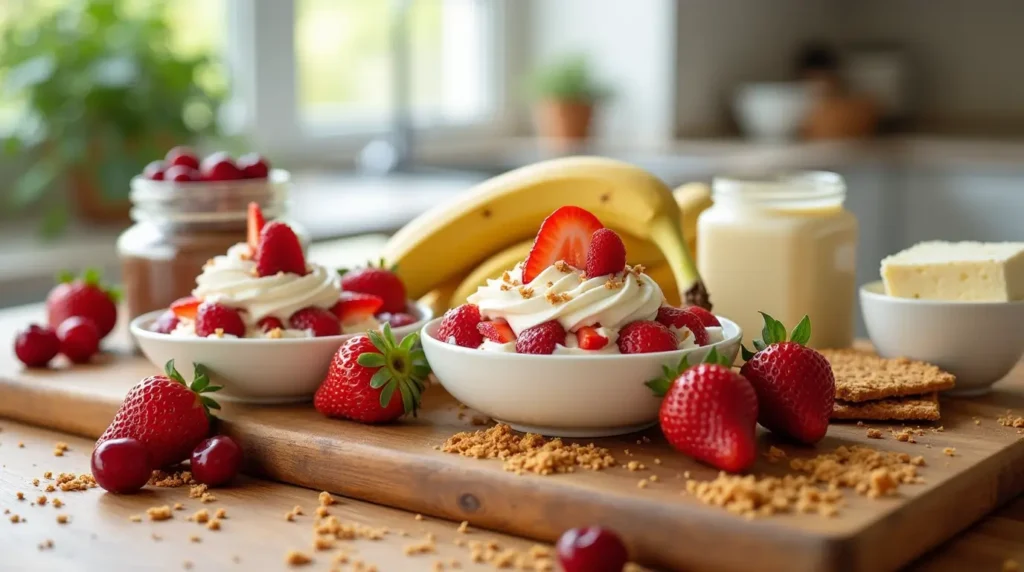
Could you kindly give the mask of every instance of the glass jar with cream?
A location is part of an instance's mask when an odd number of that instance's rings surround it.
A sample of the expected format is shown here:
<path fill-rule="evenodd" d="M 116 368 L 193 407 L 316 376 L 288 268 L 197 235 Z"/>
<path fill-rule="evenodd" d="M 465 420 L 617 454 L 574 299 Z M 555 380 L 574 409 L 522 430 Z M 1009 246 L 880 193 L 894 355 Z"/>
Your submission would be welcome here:
<path fill-rule="evenodd" d="M 856 217 L 843 207 L 847 189 L 841 176 L 832 172 L 811 171 L 750 178 L 719 177 L 714 180 L 712 190 L 714 205 L 702 213 L 698 220 L 698 267 L 708 289 L 715 312 L 736 321 L 743 329 L 745 341 L 759 338 L 763 322 L 760 311 L 766 312 L 791 328 L 806 314 L 811 318 L 812 336 L 809 345 L 819 348 L 849 347 L 853 340 L 855 289 L 855 261 L 858 227 Z"/>

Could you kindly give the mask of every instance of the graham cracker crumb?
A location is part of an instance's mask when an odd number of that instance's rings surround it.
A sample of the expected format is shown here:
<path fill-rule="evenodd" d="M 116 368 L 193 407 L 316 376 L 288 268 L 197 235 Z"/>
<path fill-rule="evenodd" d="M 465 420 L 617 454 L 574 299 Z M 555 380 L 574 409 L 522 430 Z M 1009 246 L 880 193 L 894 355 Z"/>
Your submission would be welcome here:
<path fill-rule="evenodd" d="M 458 527 L 456 532 L 463 534 L 467 534 L 469 531 L 469 522 L 467 521 L 462 521 Z"/>
<path fill-rule="evenodd" d="M 285 520 L 290 522 L 294 521 L 295 515 L 293 512 L 290 511 L 285 514 Z"/>
<path fill-rule="evenodd" d="M 951 457 L 956 456 L 956 449 L 952 447 L 945 447 L 942 451 L 944 455 L 949 456 Z"/>
<path fill-rule="evenodd" d="M 17 523 L 21 522 L 21 516 L 17 514 L 12 514 L 9 519 L 11 523 L 17 524 Z"/>
<path fill-rule="evenodd" d="M 657 465 L 661 465 L 662 463 L 661 459 L 659 458 L 654 458 L 653 462 Z"/>
<path fill-rule="evenodd" d="M 648 480 L 646 479 L 640 479 L 637 484 L 637 488 L 643 489 L 647 488 L 648 484 Z"/>
<path fill-rule="evenodd" d="M 189 540 L 194 543 L 198 543 L 201 542 L 201 538 L 197 535 L 189 535 Z"/>
<path fill-rule="evenodd" d="M 216 501 L 217 497 L 210 493 L 206 492 L 201 495 L 200 500 L 201 503 L 211 503 Z"/>
<path fill-rule="evenodd" d="M 408 556 L 420 554 L 431 554 L 436 553 L 436 546 L 433 538 L 428 537 L 419 542 L 407 545 L 403 549 L 404 554 Z"/>
<path fill-rule="evenodd" d="M 1024 417 L 1021 417 L 1013 415 L 1012 411 L 1008 410 L 1004 416 L 997 418 L 998 423 L 1003 426 L 1017 428 L 1024 428 Z"/>
<path fill-rule="evenodd" d="M 25 499 L 25 496 L 23 492 L 19 491 L 17 492 L 16 493 L 16 499 L 20 501 Z"/>
<path fill-rule="evenodd" d="M 83 491 L 99 486 L 91 474 L 60 473 L 57 477 L 55 481 L 57 488 L 65 492 L 76 491 Z M 52 492 L 47 486 L 47 491 Z"/>
<path fill-rule="evenodd" d="M 36 502 L 39 506 L 45 505 L 47 501 L 47 497 L 45 495 L 41 495 L 37 497 Z"/>
<path fill-rule="evenodd" d="M 649 481 L 654 482 L 658 482 L 659 480 L 659 476 L 655 474 L 649 477 Z"/>
<path fill-rule="evenodd" d="M 161 541 L 163 537 L 155 533 L 151 533 L 151 536 L 152 540 L 157 541 Z"/>
<path fill-rule="evenodd" d="M 283 329 L 275 327 L 270 330 L 266 335 L 267 338 L 272 339 L 281 339 L 283 336 Z"/>
<path fill-rule="evenodd" d="M 34 486 L 38 486 L 40 482 L 40 479 L 37 478 L 33 478 L 32 481 L 31 481 Z"/>
<path fill-rule="evenodd" d="M 323 518 L 329 515 L 329 511 L 326 506 L 318 506 L 315 511 L 316 516 L 319 518 Z"/>
<path fill-rule="evenodd" d="M 170 507 L 166 505 L 162 506 L 156 507 L 151 507 L 146 510 L 146 513 L 150 521 L 161 521 L 171 519 L 173 515 Z"/>
<path fill-rule="evenodd" d="M 46 471 L 43 473 L 43 477 L 47 479 L 52 479 L 53 473 L 50 471 Z M 34 484 L 38 485 L 38 479 L 32 479 L 34 480 Z"/>
<path fill-rule="evenodd" d="M 52 506 L 55 508 L 61 508 L 64 504 L 62 500 L 60 498 L 54 497 L 51 502 Z"/>
<path fill-rule="evenodd" d="M 512 287 L 507 284 L 504 283 L 499 286 L 499 287 L 501 291 L 508 291 L 512 289 Z"/>
<path fill-rule="evenodd" d="M 629 461 L 625 467 L 630 471 L 639 471 L 646 470 L 646 466 L 642 463 L 637 461 Z"/>
<path fill-rule="evenodd" d="M 155 470 L 148 483 L 149 485 L 162 488 L 174 488 L 183 486 L 196 484 L 190 471 L 182 471 L 168 472 Z"/>
<path fill-rule="evenodd" d="M 140 515 L 132 515 L 128 517 L 130 521 L 138 523 L 138 522 L 142 522 L 142 516 Z"/>
<path fill-rule="evenodd" d="M 45 492 L 51 493 L 57 491 L 56 487 L 52 484 L 46 484 L 48 485 L 44 488 Z"/>
<path fill-rule="evenodd" d="M 335 504 L 336 502 L 335 498 L 327 491 L 323 491 L 318 494 L 318 499 L 321 506 L 329 506 Z"/>
<path fill-rule="evenodd" d="M 209 521 L 209 512 L 205 509 L 200 509 L 193 514 L 189 519 L 201 524 L 205 523 Z"/>
<path fill-rule="evenodd" d="M 572 472 L 579 468 L 591 470 L 601 470 L 615 465 L 615 460 L 606 449 L 597 447 L 593 443 L 586 445 L 566 444 L 560 439 L 547 440 L 538 434 L 517 435 L 507 424 L 498 424 L 488 429 L 454 434 L 444 444 L 441 449 L 446 452 L 479 459 L 502 459 L 504 470 L 521 474 L 527 472 L 543 475 Z"/>
<path fill-rule="evenodd" d="M 415 513 L 414 519 L 418 521 L 422 521 L 424 518 L 422 515 L 417 513 L 416 515 Z"/>
<path fill-rule="evenodd" d="M 883 439 L 883 434 L 881 430 L 874 428 L 868 428 L 866 435 L 867 437 L 873 439 Z"/>
<path fill-rule="evenodd" d="M 572 271 L 572 267 L 569 264 L 562 260 L 559 260 L 554 263 L 555 268 L 560 272 L 564 273 L 568 273 Z"/>
<path fill-rule="evenodd" d="M 173 510 L 179 511 L 184 510 L 185 507 L 182 503 L 178 502 L 173 505 Z"/>
<path fill-rule="evenodd" d="M 771 445 L 765 455 L 771 463 L 775 463 L 779 461 L 788 458 L 785 452 L 777 447 Z"/>
<path fill-rule="evenodd" d="M 917 395 L 951 389 L 955 384 L 955 377 L 933 365 L 928 363 L 901 358 L 890 359 L 882 358 L 872 353 L 854 349 L 842 349 L 838 350 L 820 350 L 831 364 L 836 384 L 835 399 L 847 402 L 860 402 L 899 396 Z"/>
<path fill-rule="evenodd" d="M 17 448 L 24 448 L 25 446 L 23 442 L 18 442 L 17 446 L 19 447 Z"/>
<path fill-rule="evenodd" d="M 333 539 L 325 536 L 316 535 L 314 538 L 313 546 L 315 551 L 322 551 L 331 549 L 334 547 L 334 543 Z"/>
<path fill-rule="evenodd" d="M 294 550 L 290 550 L 286 553 L 285 560 L 285 564 L 292 566 L 301 566 L 306 565 L 312 562 L 312 558 L 305 554 Z"/>
<path fill-rule="evenodd" d="M 893 435 L 896 440 L 901 442 L 905 442 L 916 443 L 916 440 L 914 440 L 910 431 L 906 429 L 899 431 L 893 431 Z"/>
<path fill-rule="evenodd" d="M 523 299 L 527 299 L 532 298 L 534 294 L 534 289 L 530 288 L 526 286 L 520 286 L 517 290 Z"/>
<path fill-rule="evenodd" d="M 40 550 L 44 550 L 53 548 L 55 542 L 51 539 L 47 539 L 38 545 L 38 549 Z"/>

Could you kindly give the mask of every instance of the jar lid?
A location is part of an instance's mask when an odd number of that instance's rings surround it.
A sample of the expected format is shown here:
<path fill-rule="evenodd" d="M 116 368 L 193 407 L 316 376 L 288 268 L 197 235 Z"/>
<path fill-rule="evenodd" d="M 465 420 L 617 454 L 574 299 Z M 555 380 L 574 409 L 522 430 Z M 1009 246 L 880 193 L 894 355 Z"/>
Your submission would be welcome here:
<path fill-rule="evenodd" d="M 842 176 L 834 172 L 822 171 L 798 171 L 766 174 L 758 176 L 744 176 L 740 177 L 720 176 L 714 178 L 712 186 L 713 201 L 738 201 L 743 203 L 794 208 L 808 208 L 841 205 L 846 196 L 846 187 Z"/>

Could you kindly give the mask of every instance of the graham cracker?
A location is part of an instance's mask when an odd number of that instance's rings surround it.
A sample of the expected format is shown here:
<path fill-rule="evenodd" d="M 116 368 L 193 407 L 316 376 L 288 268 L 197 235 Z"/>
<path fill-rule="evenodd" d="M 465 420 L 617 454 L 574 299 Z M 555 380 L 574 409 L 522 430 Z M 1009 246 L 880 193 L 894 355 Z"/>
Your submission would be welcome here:
<path fill-rule="evenodd" d="M 856 403 L 840 401 L 835 402 L 831 418 L 835 420 L 873 420 L 877 421 L 890 420 L 897 420 L 936 421 L 940 419 L 940 413 L 939 402 L 937 392 L 921 396 L 899 397 Z"/>
<path fill-rule="evenodd" d="M 836 386 L 835 400 L 850 402 L 861 402 L 901 396 L 918 395 L 951 389 L 955 383 L 955 377 L 933 365 L 928 363 L 901 358 L 888 359 L 880 357 L 873 353 L 854 349 L 842 349 L 838 350 L 819 350 L 830 362 L 834 374 Z"/>

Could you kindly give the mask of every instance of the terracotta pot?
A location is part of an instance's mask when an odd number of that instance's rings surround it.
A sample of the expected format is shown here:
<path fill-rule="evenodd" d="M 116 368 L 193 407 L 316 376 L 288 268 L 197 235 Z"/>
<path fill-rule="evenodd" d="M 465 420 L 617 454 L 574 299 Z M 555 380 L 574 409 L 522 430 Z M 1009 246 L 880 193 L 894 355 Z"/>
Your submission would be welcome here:
<path fill-rule="evenodd" d="M 75 212 L 79 219 L 90 223 L 109 224 L 129 224 L 130 201 L 126 198 L 113 200 L 105 196 L 96 181 L 95 175 L 84 169 L 74 169 L 69 175 L 69 188 L 72 202 Z"/>
<path fill-rule="evenodd" d="M 588 137 L 593 113 L 593 104 L 588 101 L 558 100 L 543 100 L 536 105 L 536 120 L 539 134 L 557 147 L 568 148 L 576 146 Z"/>

